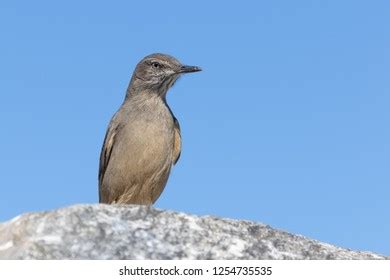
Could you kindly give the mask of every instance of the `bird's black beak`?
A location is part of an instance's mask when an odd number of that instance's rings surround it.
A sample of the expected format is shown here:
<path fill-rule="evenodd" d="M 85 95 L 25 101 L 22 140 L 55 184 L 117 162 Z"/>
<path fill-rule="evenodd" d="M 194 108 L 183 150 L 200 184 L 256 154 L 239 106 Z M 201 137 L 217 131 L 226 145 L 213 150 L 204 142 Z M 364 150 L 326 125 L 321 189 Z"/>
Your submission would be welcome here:
<path fill-rule="evenodd" d="M 199 67 L 197 66 L 192 66 L 182 65 L 179 70 L 179 73 L 189 73 L 201 71 L 203 70 Z"/>

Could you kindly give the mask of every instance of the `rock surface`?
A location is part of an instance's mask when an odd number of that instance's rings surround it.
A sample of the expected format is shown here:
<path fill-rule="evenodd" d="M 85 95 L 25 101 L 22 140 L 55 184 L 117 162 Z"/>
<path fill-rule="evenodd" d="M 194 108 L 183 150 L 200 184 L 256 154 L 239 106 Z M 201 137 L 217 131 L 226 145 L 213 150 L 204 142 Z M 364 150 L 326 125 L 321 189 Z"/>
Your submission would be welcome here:
<path fill-rule="evenodd" d="M 0 225 L 0 259 L 385 259 L 385 257 L 367 252 L 358 252 L 340 248 L 303 237 L 273 229 L 266 225 L 245 221 L 241 221 L 211 217 L 200 217 L 142 206 L 78 205 L 48 212 L 25 214 Z"/>

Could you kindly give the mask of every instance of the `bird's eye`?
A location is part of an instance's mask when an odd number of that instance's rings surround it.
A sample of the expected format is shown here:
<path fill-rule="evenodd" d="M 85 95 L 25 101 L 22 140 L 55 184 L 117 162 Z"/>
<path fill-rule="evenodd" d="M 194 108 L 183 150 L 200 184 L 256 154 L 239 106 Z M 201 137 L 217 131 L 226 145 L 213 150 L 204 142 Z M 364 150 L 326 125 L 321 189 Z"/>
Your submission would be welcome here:
<path fill-rule="evenodd" d="M 161 64 L 157 62 L 153 62 L 152 65 L 154 68 L 160 68 L 163 66 Z"/>

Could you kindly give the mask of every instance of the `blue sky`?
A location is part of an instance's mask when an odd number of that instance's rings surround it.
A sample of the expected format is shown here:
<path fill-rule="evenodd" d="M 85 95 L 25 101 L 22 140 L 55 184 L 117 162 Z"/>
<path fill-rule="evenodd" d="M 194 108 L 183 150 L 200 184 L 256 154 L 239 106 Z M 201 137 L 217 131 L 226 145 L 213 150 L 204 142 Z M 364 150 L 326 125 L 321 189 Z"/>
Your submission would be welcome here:
<path fill-rule="evenodd" d="M 108 122 L 121 103 L 135 64 L 146 55 L 155 52 L 169 53 L 187 64 L 201 66 L 205 71 L 183 77 L 168 94 L 168 101 L 182 127 L 183 147 L 182 155 L 156 207 L 203 215 L 212 215 L 263 222 L 275 227 L 345 247 L 390 255 L 390 135 L 389 126 L 390 4 L 386 1 L 214 1 L 61 1 L 7 1 L 0 4 L 0 97 L 1 157 L 0 222 L 25 212 L 47 210 L 79 203 L 96 203 L 98 158 Z"/>

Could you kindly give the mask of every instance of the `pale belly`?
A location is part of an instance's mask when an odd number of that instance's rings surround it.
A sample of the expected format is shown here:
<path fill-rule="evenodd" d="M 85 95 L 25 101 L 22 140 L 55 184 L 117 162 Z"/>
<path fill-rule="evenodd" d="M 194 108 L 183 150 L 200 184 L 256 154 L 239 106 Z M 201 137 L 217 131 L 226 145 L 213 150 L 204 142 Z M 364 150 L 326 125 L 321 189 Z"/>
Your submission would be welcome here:
<path fill-rule="evenodd" d="M 108 183 L 113 193 L 122 195 L 118 196 L 119 203 L 143 203 L 147 201 L 151 204 L 158 198 L 165 186 L 173 161 L 174 130 L 164 126 L 148 125 L 139 126 L 138 124 L 132 123 L 133 127 L 125 128 L 120 140 L 115 147 L 112 154 L 114 161 L 110 161 L 107 171 L 113 175 Z"/>
<path fill-rule="evenodd" d="M 164 188 L 168 178 L 170 170 L 174 160 L 173 155 L 175 136 L 174 123 L 173 118 L 168 108 L 163 104 L 152 104 L 154 108 L 143 107 L 133 111 L 131 107 L 125 107 L 121 110 L 127 110 L 126 119 L 122 121 L 123 126 L 115 137 L 114 143 L 110 159 L 103 180 L 103 187 L 108 191 L 109 201 L 120 203 L 151 204 L 156 200 Z"/>

